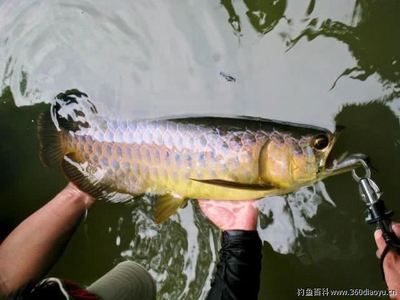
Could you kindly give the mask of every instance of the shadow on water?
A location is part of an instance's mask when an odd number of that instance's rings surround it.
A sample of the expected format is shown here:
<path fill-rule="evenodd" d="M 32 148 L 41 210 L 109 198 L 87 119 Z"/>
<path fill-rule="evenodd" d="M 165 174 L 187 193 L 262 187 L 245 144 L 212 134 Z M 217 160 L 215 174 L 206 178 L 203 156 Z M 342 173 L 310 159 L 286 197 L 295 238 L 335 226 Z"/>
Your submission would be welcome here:
<path fill-rule="evenodd" d="M 365 153 L 370 157 L 372 165 L 377 170 L 373 173 L 373 177 L 382 188 L 385 193 L 385 198 L 389 205 L 397 205 L 399 194 L 398 187 L 400 171 L 400 126 L 398 118 L 388 106 L 378 102 L 371 102 L 371 103 L 360 105 L 346 105 L 336 117 L 337 124 L 341 124 L 346 128 L 340 138 L 337 150 L 344 151 L 344 145 L 348 145 L 351 152 L 361 152 Z"/>
<path fill-rule="evenodd" d="M 318 288 L 341 289 L 354 288 L 385 289 L 379 267 L 379 263 L 375 256 L 376 247 L 373 238 L 373 227 L 364 223 L 365 211 L 366 207 L 359 197 L 357 187 L 349 174 L 329 178 L 326 182 L 329 193 L 336 202 L 336 209 L 326 204 L 320 206 L 317 216 L 311 220 L 316 230 L 316 238 L 302 239 L 304 256 L 296 257 L 292 255 L 287 256 L 279 255 L 268 246 L 264 246 L 261 295 L 268 295 L 273 299 L 293 299 L 297 293 L 297 288 Z M 396 212 L 395 219 L 400 219 L 400 208 L 398 182 L 400 171 L 400 126 L 398 118 L 387 105 L 377 102 L 373 102 L 362 105 L 347 105 L 338 113 L 335 119 L 337 124 L 343 125 L 346 129 L 342 133 L 334 151 L 336 156 L 346 151 L 350 153 L 365 153 L 369 155 L 374 166 L 377 170 L 372 175 L 384 193 L 384 200 L 388 207 Z"/>
<path fill-rule="evenodd" d="M 350 66 L 339 76 L 334 84 L 343 76 L 364 81 L 373 74 L 378 74 L 382 83 L 386 85 L 394 84 L 396 89 L 400 88 L 400 40 L 397 38 L 400 34 L 400 2 L 396 0 L 381 1 L 377 0 L 358 0 L 355 5 L 352 20 L 352 25 L 348 25 L 342 22 L 336 21 L 329 18 L 321 21 L 317 18 L 311 19 L 306 27 L 299 36 L 292 40 L 291 47 L 304 37 L 311 41 L 318 37 L 323 36 L 335 39 L 346 44 L 357 62 L 357 66 Z M 398 96 L 397 92 L 394 96 Z"/>

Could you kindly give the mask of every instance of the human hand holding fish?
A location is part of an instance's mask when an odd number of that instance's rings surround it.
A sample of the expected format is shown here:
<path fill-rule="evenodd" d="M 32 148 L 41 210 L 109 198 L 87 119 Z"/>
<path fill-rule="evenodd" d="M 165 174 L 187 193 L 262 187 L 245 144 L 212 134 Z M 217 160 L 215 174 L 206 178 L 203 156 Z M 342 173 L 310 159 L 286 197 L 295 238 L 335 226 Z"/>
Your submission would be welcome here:
<path fill-rule="evenodd" d="M 84 205 L 86 209 L 88 209 L 95 203 L 95 199 L 93 197 L 86 193 L 80 190 L 74 183 L 70 182 L 69 182 L 62 192 L 64 193 L 66 198 L 75 199 L 75 198 L 82 202 Z"/>
<path fill-rule="evenodd" d="M 385 278 L 388 290 L 392 290 L 396 292 L 396 295 L 395 299 L 400 299 L 400 255 L 395 251 L 389 251 L 387 254 L 383 263 L 383 269 L 385 274 Z M 381 230 L 376 230 L 374 235 L 376 244 L 378 248 L 377 253 L 377 257 L 380 258 L 386 246 L 386 243 L 383 237 Z M 396 236 L 400 237 L 400 223 L 392 223 L 392 229 Z"/>
<path fill-rule="evenodd" d="M 200 199 L 199 204 L 202 211 L 210 221 L 222 231 L 220 248 L 218 252 L 219 257 L 215 272 L 213 281 L 207 299 L 221 299 L 228 295 L 234 295 L 233 299 L 258 299 L 258 293 L 260 285 L 260 278 L 262 254 L 262 243 L 256 230 L 257 224 L 258 209 L 254 200 L 232 201 L 208 200 Z"/>
<path fill-rule="evenodd" d="M 209 220 L 220 229 L 223 231 L 232 230 L 241 230 L 252 231 L 256 230 L 257 224 L 258 209 L 257 209 L 255 201 L 248 200 L 240 201 L 226 201 L 208 200 L 200 199 L 199 204 L 202 211 Z"/>
<path fill-rule="evenodd" d="M 30 281 L 40 279 L 58 259 L 75 230 L 80 221 L 88 208 L 92 206 L 94 202 L 94 198 L 83 192 L 72 183 L 70 183 L 44 206 L 24 220 L 21 224 L 16 227 L 0 245 L 0 288 L 0 297 L 14 292 L 19 288 Z"/>

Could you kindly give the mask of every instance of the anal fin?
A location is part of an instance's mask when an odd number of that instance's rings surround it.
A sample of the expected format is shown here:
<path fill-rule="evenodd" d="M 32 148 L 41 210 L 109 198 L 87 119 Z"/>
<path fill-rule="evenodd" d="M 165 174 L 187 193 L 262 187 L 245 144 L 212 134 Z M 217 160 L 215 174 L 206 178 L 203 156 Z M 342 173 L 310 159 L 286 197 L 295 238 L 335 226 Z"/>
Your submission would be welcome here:
<path fill-rule="evenodd" d="M 166 195 L 159 196 L 156 203 L 155 207 L 155 211 L 154 215 L 156 223 L 159 224 L 163 222 L 168 219 L 171 215 L 175 214 L 179 208 L 183 206 L 186 202 L 186 201 L 187 200 L 182 197 L 176 196 L 174 196 L 170 194 L 164 194 Z"/>
<path fill-rule="evenodd" d="M 97 199 L 106 199 L 109 195 L 113 193 L 110 187 L 99 180 L 82 167 L 82 164 L 74 160 L 74 155 L 71 153 L 65 156 L 63 160 L 61 165 L 64 172 L 68 179 L 76 185 L 79 189 Z"/>

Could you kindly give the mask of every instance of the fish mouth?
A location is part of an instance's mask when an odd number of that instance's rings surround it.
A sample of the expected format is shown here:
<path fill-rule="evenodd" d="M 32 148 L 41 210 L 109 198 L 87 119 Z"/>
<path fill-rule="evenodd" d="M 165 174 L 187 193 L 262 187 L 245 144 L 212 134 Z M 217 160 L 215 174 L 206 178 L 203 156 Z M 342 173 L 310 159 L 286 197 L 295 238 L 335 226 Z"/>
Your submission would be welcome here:
<path fill-rule="evenodd" d="M 338 158 L 339 159 L 334 159 L 329 155 L 326 162 L 326 169 L 321 173 L 322 177 L 326 177 L 343 173 L 347 172 L 364 165 L 368 164 L 369 160 L 368 156 L 364 154 L 359 153 L 348 155 L 345 153 Z"/>

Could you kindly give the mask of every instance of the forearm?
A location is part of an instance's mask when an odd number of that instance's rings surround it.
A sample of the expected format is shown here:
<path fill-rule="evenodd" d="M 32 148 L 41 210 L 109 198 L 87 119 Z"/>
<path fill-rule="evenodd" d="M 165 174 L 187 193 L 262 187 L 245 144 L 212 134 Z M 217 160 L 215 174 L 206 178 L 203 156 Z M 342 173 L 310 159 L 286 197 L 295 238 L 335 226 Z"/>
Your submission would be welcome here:
<path fill-rule="evenodd" d="M 21 223 L 3 242 L 0 246 L 0 294 L 7 294 L 14 291 L 31 280 L 38 279 L 46 273 L 60 255 L 90 203 L 90 197 L 78 190 L 70 184 L 53 199 Z"/>
<path fill-rule="evenodd" d="M 221 249 L 219 252 L 219 260 L 210 291 L 206 300 L 215 300 L 230 299 L 234 300 L 239 299 L 253 300 L 257 298 L 260 282 L 261 260 L 261 240 L 259 239 L 257 231 L 232 230 L 223 232 Z"/>

